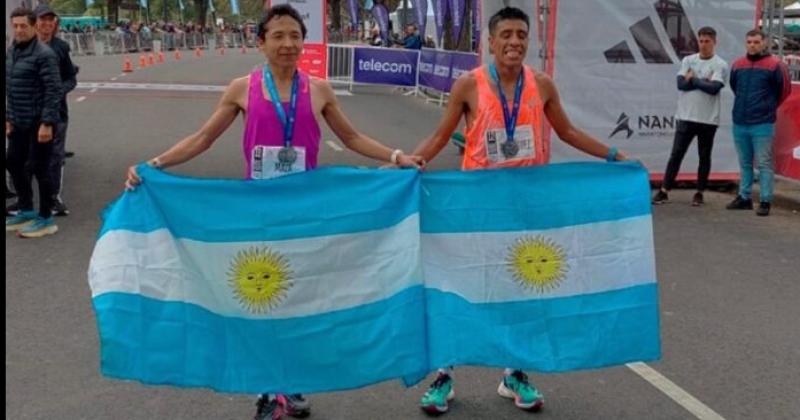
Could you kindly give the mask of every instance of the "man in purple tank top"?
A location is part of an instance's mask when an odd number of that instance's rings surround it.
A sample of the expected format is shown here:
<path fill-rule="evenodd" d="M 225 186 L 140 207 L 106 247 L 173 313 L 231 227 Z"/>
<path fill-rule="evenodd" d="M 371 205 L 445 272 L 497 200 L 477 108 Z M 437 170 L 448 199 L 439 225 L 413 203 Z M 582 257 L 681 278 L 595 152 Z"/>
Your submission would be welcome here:
<path fill-rule="evenodd" d="M 362 155 L 403 167 L 420 168 L 424 163 L 421 157 L 407 155 L 398 149 L 394 150 L 359 132 L 353 127 L 341 109 L 331 86 L 327 81 L 313 78 L 298 71 L 297 67 L 307 30 L 298 12 L 289 5 L 278 5 L 269 9 L 259 23 L 258 29 L 259 47 L 264 53 L 267 61 L 264 66 L 248 75 L 233 80 L 226 89 L 213 114 L 199 130 L 180 141 L 165 152 L 147 162 L 156 169 L 170 167 L 189 161 L 209 148 L 233 122 L 241 111 L 245 115 L 245 129 L 242 144 L 247 179 L 263 179 L 316 168 L 321 134 L 318 122 L 322 119 L 348 148 Z M 304 417 L 310 414 L 310 404 L 300 395 L 264 395 L 258 398 L 256 419 L 276 419 L 284 413 L 294 417 Z M 126 189 L 133 189 L 142 182 L 132 165 L 127 172 Z"/>

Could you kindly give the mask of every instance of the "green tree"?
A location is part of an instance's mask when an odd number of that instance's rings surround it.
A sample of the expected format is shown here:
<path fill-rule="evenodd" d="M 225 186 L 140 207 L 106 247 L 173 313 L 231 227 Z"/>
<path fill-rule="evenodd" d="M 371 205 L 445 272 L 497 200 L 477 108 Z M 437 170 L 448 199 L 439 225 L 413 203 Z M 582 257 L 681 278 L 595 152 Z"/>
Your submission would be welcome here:
<path fill-rule="evenodd" d="M 54 11 L 60 15 L 83 15 L 86 10 L 85 4 L 85 0 L 53 0 L 50 4 L 50 6 Z"/>

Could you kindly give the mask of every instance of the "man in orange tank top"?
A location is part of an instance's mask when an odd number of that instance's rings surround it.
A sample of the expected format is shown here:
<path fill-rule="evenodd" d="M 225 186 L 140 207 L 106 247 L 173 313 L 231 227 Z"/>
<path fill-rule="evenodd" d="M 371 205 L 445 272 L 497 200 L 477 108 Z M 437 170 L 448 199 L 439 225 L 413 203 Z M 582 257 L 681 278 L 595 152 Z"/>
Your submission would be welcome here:
<path fill-rule="evenodd" d="M 624 154 L 606 145 L 572 125 L 562 107 L 557 89 L 551 77 L 523 65 L 529 42 L 529 18 L 521 9 L 506 7 L 492 16 L 489 22 L 489 45 L 495 63 L 483 66 L 458 78 L 452 87 L 448 106 L 438 127 L 430 137 L 422 142 L 413 153 L 430 162 L 443 148 L 463 117 L 466 123 L 466 141 L 462 169 L 466 170 L 540 165 L 549 162 L 549 149 L 543 139 L 542 117 L 546 117 L 560 139 L 572 146 L 591 155 L 613 161 L 628 160 Z M 539 410 L 543 405 L 543 396 L 528 380 L 527 376 L 521 370 L 507 369 L 498 388 L 499 395 L 514 400 L 516 407 L 527 410 Z M 451 369 L 440 369 L 437 378 L 421 401 L 421 408 L 428 414 L 440 414 L 448 410 L 448 401 L 454 397 Z"/>

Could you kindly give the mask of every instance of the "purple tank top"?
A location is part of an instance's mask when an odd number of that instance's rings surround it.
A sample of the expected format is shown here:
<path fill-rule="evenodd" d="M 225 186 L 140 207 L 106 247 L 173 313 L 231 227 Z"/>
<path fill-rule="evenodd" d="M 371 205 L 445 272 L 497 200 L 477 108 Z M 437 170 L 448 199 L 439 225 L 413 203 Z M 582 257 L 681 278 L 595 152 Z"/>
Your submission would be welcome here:
<path fill-rule="evenodd" d="M 251 73 L 250 78 L 246 121 L 242 144 L 246 168 L 245 179 L 251 179 L 251 160 L 253 149 L 257 146 L 283 146 L 283 127 L 272 103 L 264 97 L 262 68 L 260 67 Z M 299 72 L 300 77 L 298 90 L 296 116 L 292 139 L 292 146 L 305 147 L 306 153 L 306 171 L 317 168 L 317 162 L 321 132 L 313 112 L 310 89 L 310 80 L 307 74 Z M 290 103 L 285 101 L 282 105 L 288 115 Z"/>

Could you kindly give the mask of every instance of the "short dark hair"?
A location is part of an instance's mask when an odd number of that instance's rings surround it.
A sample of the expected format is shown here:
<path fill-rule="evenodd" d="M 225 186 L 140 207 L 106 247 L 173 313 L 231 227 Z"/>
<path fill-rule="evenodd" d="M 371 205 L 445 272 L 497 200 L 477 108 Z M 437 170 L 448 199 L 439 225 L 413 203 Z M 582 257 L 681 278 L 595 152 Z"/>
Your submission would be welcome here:
<path fill-rule="evenodd" d="M 298 11 L 288 4 L 283 4 L 274 6 L 267 10 L 259 22 L 258 27 L 257 35 L 263 42 L 265 39 L 267 31 L 266 26 L 270 20 L 283 16 L 288 16 L 297 21 L 300 25 L 303 39 L 305 39 L 307 34 L 307 29 Z"/>
<path fill-rule="evenodd" d="M 16 17 L 27 17 L 29 24 L 34 25 L 36 21 L 36 16 L 32 9 L 25 7 L 16 7 L 12 12 L 10 16 L 10 20 Z"/>
<path fill-rule="evenodd" d="M 698 30 L 698 36 L 707 36 L 715 40 L 716 40 L 716 37 L 717 33 L 715 29 L 709 26 L 704 26 Z"/>
<path fill-rule="evenodd" d="M 765 40 L 766 36 L 763 31 L 762 31 L 758 29 L 752 29 L 746 33 L 746 37 L 758 36 Z"/>
<path fill-rule="evenodd" d="M 511 7 L 504 7 L 504 8 L 495 13 L 490 19 L 488 25 L 490 34 L 494 34 L 496 28 L 500 21 L 507 20 L 521 20 L 525 22 L 530 30 L 530 23 L 529 16 L 519 8 Z"/>

